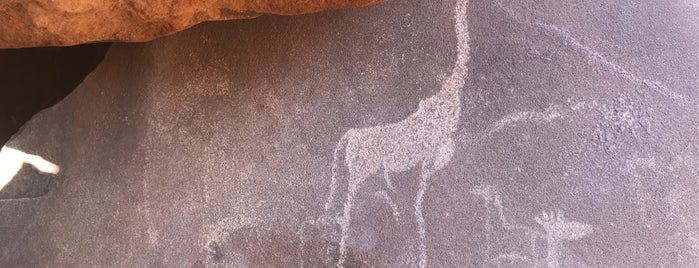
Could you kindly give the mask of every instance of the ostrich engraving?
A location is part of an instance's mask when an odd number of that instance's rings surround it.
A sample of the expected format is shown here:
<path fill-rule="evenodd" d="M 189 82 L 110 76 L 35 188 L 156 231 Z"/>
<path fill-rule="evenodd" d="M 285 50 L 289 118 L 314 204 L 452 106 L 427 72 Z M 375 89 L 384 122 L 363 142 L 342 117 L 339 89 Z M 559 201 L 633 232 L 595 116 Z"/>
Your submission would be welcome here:
<path fill-rule="evenodd" d="M 344 147 L 344 160 L 348 173 L 348 187 L 342 217 L 337 220 L 341 227 L 338 267 L 343 267 L 347 254 L 347 242 L 349 238 L 351 219 L 351 213 L 357 192 L 361 184 L 367 179 L 383 170 L 384 179 L 389 190 L 393 190 L 389 174 L 407 171 L 421 164 L 420 182 L 414 205 L 420 243 L 419 250 L 420 267 L 427 266 L 427 257 L 425 241 L 425 225 L 422 209 L 422 205 L 429 178 L 448 164 L 452 158 L 455 148 L 453 136 L 458 127 L 461 110 L 461 90 L 465 83 L 469 53 L 469 39 L 466 14 L 467 0 L 457 0 L 454 17 L 457 42 L 457 58 L 451 73 L 442 83 L 440 91 L 434 95 L 420 102 L 417 111 L 401 121 L 394 123 L 365 128 L 348 130 L 340 139 L 334 150 L 330 192 L 325 208 L 327 213 L 333 206 L 337 189 L 338 171 L 341 151 Z"/>

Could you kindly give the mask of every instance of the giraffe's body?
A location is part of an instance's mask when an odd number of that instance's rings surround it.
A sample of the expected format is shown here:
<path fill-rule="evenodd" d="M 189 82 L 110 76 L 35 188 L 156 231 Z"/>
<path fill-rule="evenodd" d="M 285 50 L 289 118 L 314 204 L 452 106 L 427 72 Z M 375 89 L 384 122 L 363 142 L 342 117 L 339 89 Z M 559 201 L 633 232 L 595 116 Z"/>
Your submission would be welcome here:
<path fill-rule="evenodd" d="M 420 102 L 417 111 L 399 122 L 360 129 L 350 129 L 342 136 L 335 149 L 330 194 L 325 207 L 327 212 L 332 208 L 335 200 L 341 151 L 344 147 L 344 160 L 348 173 L 348 189 L 341 220 L 341 232 L 338 267 L 343 267 L 347 253 L 347 242 L 349 238 L 351 211 L 358 188 L 366 180 L 383 170 L 388 188 L 392 188 L 388 174 L 403 172 L 420 165 L 422 170 L 420 184 L 415 203 L 415 213 L 420 239 L 420 267 L 426 266 L 427 259 L 426 252 L 424 219 L 422 215 L 422 203 L 427 186 L 427 180 L 437 171 L 443 168 L 450 162 L 455 150 L 453 136 L 458 128 L 461 111 L 461 92 L 466 80 L 469 52 L 466 13 L 467 0 L 458 0 L 455 12 L 455 27 L 457 38 L 457 58 L 450 76 L 443 81 L 440 91 L 434 95 Z"/>
<path fill-rule="evenodd" d="M 345 135 L 347 142 L 345 149 L 345 161 L 351 178 L 361 180 L 378 173 L 382 169 L 390 173 L 404 172 L 421 163 L 429 162 L 441 168 L 450 160 L 453 152 L 453 141 L 452 134 L 456 131 L 460 109 L 460 97 L 455 93 L 452 103 L 440 103 L 449 107 L 440 107 L 431 103 L 436 98 L 445 96 L 434 96 L 422 102 L 417 112 L 397 123 L 384 125 L 361 129 L 351 129 Z M 361 183 L 361 181 L 353 181 L 353 183 Z"/>

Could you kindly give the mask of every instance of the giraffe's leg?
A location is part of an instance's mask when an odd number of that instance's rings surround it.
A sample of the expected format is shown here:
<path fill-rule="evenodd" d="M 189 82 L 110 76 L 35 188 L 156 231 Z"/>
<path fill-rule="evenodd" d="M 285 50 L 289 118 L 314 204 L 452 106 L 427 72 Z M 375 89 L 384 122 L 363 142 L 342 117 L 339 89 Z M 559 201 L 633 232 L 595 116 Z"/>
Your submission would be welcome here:
<path fill-rule="evenodd" d="M 395 188 L 390 178 L 390 170 L 388 169 L 386 164 L 384 163 L 383 165 L 384 177 L 387 187 L 390 192 L 395 192 Z"/>
<path fill-rule="evenodd" d="M 445 167 L 451 160 L 455 152 L 455 142 L 450 138 L 442 140 L 442 142 L 438 149 L 434 159 L 433 160 L 433 166 L 430 168 L 434 171 L 439 170 Z"/>
<path fill-rule="evenodd" d="M 531 258 L 533 263 L 538 266 L 540 261 L 540 257 L 538 252 L 537 251 L 537 242 L 538 234 L 535 232 L 528 232 L 529 238 L 529 243 L 531 254 Z"/>
<path fill-rule="evenodd" d="M 418 226 L 419 242 L 419 267 L 423 268 L 427 266 L 427 259 L 426 236 L 425 223 L 423 213 L 423 209 L 422 205 L 424 198 L 425 193 L 427 189 L 428 184 L 428 180 L 432 173 L 432 171 L 427 167 L 425 162 L 423 162 L 421 175 L 419 187 L 416 197 L 415 204 L 414 204 L 416 220 Z"/>
<path fill-rule="evenodd" d="M 557 268 L 561 267 L 560 264 L 559 259 L 558 252 L 560 245 L 560 241 L 554 238 L 549 237 L 547 244 L 548 248 L 547 249 L 547 263 L 548 267 L 553 268 Z"/>
<path fill-rule="evenodd" d="M 335 197 L 336 191 L 336 185 L 333 183 L 331 186 L 329 195 L 325 205 L 325 211 L 327 215 L 328 211 L 329 213 L 331 208 L 332 208 Z M 335 179 L 334 177 L 333 179 Z"/>
<path fill-rule="evenodd" d="M 375 192 L 375 195 L 380 197 L 384 199 L 388 204 L 392 211 L 393 217 L 396 222 L 399 222 L 400 216 L 400 211 L 399 213 L 398 207 L 389 194 L 385 191 L 382 190 L 380 191 Z"/>
<path fill-rule="evenodd" d="M 343 217 L 341 220 L 341 235 L 339 247 L 339 259 L 337 265 L 338 268 L 343 268 L 346 260 L 347 254 L 347 244 L 350 234 L 351 210 L 353 206 L 355 197 L 359 184 L 361 181 L 354 178 L 350 178 L 348 187 L 348 191 L 346 201 L 344 205 Z"/>

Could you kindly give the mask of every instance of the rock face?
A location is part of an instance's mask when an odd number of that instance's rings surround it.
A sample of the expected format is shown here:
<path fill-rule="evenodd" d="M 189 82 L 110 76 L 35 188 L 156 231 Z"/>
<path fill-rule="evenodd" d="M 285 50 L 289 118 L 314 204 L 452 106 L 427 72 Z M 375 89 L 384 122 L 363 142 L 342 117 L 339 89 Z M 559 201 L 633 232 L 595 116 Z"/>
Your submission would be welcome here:
<path fill-rule="evenodd" d="M 113 1 L 107 0 L 10 0 L 0 3 L 0 22 L 3 26 L 0 30 L 0 48 L 10 48 L 44 46 L 63 46 L 102 41 L 147 41 L 182 30 L 204 21 L 252 18 L 264 14 L 274 14 L 293 15 L 317 12 L 324 10 L 366 6 L 382 0 L 332 0 L 328 1 L 314 0 L 293 1 L 289 0 L 266 0 L 260 1 L 238 0 L 227 0 L 223 1 L 213 0 L 192 1 L 164 0 L 160 1 L 138 0 Z"/>
<path fill-rule="evenodd" d="M 90 73 L 103 58 L 110 44 L 100 43 L 67 47 L 47 47 L 16 49 L 6 49 L 0 50 L 0 81 L 2 81 L 2 88 L 0 92 L 0 144 L 5 144 L 13 134 L 36 113 L 55 104 L 66 96 L 82 82 L 86 75 Z"/>
<path fill-rule="evenodd" d="M 697 267 L 699 263 L 699 93 L 696 75 L 699 70 L 697 7 L 693 3 L 670 2 L 640 4 L 636 1 L 527 1 L 509 4 L 492 1 L 390 1 L 373 7 L 300 16 L 208 23 L 146 44 L 114 44 L 101 64 L 66 100 L 34 117 L 8 145 L 43 157 L 62 166 L 45 196 L 34 199 L 1 201 L 0 266 L 24 267 L 338 267 L 618 267 Z"/>

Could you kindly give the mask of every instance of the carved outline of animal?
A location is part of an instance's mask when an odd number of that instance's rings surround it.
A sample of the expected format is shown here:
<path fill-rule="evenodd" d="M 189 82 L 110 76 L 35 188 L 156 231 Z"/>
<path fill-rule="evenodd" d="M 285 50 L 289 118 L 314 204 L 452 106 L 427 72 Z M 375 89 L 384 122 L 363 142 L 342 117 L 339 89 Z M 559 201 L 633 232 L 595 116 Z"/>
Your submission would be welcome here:
<path fill-rule="evenodd" d="M 37 155 L 28 154 L 16 149 L 5 146 L 4 145 L 0 151 L 0 190 L 4 188 L 14 177 L 21 169 L 25 163 L 32 165 L 39 171 L 44 173 L 55 174 L 59 173 L 59 167 L 52 163 Z"/>
<path fill-rule="evenodd" d="M 541 217 L 537 216 L 535 220 L 546 231 L 547 251 L 547 256 L 546 260 L 549 268 L 560 268 L 559 253 L 562 241 L 571 241 L 579 239 L 593 232 L 592 226 L 574 221 L 566 221 L 562 212 L 558 211 L 557 213 L 553 212 L 549 213 L 543 212 Z"/>
<path fill-rule="evenodd" d="M 531 257 L 526 256 L 520 252 L 500 254 L 495 258 L 496 266 L 500 267 L 500 260 L 517 260 L 529 263 L 536 267 L 540 267 L 540 258 L 536 248 L 537 239 L 545 239 L 547 252 L 546 261 L 546 266 L 550 268 L 556 268 L 560 267 L 559 256 L 560 249 L 562 241 L 571 241 L 579 239 L 593 232 L 593 228 L 587 224 L 581 223 L 574 221 L 566 221 L 562 211 L 553 212 L 542 212 L 542 216 L 537 216 L 533 219 L 544 229 L 543 233 L 530 227 L 521 225 L 514 223 L 510 223 L 505 216 L 504 209 L 500 195 L 494 187 L 490 185 L 480 185 L 475 187 L 471 191 L 472 194 L 480 196 L 485 202 L 484 204 L 488 213 L 492 213 L 490 205 L 492 203 L 497 211 L 496 219 L 498 218 L 503 228 L 508 231 L 522 231 L 529 237 L 529 241 L 531 253 Z M 486 216 L 486 238 L 491 233 L 490 218 Z M 489 238 L 487 242 L 491 242 Z"/>
<path fill-rule="evenodd" d="M 531 257 L 527 257 L 523 252 L 510 252 L 503 254 L 499 254 L 493 260 L 498 268 L 503 259 L 511 261 L 517 260 L 529 263 L 533 266 L 538 267 L 537 263 L 538 255 L 536 249 L 536 244 L 537 238 L 541 237 L 543 233 L 530 227 L 511 222 L 505 215 L 505 208 L 503 204 L 502 199 L 498 191 L 491 185 L 480 185 L 473 188 L 470 192 L 475 195 L 479 196 L 483 199 L 486 212 L 494 215 L 488 215 L 485 217 L 486 233 L 486 243 L 488 243 L 488 250 L 490 253 L 490 244 L 494 241 L 491 237 L 492 227 L 491 220 L 491 216 L 497 219 L 502 227 L 508 232 L 520 231 L 528 237 L 529 253 Z M 497 210 L 494 213 L 493 209 Z"/>
<path fill-rule="evenodd" d="M 420 241 L 420 267 L 425 267 L 427 263 L 424 220 L 422 213 L 422 204 L 427 186 L 427 181 L 433 174 L 447 165 L 453 156 L 455 148 L 453 134 L 457 130 L 461 111 L 461 90 L 465 83 L 469 53 L 469 39 L 467 26 L 466 9 L 469 0 L 457 0 L 454 17 L 457 40 L 457 59 L 449 77 L 444 80 L 440 92 L 420 102 L 417 111 L 400 122 L 359 129 L 350 129 L 340 139 L 334 150 L 330 194 L 325 207 L 326 213 L 332 208 L 337 190 L 339 151 L 344 147 L 345 164 L 348 170 L 348 188 L 342 216 L 338 221 L 341 226 L 338 267 L 343 267 L 347 254 L 347 242 L 350 230 L 351 210 L 360 184 L 383 169 L 384 178 L 390 191 L 394 188 L 389 177 L 390 173 L 397 173 L 409 170 L 421 164 L 421 179 L 414 206 Z"/>

